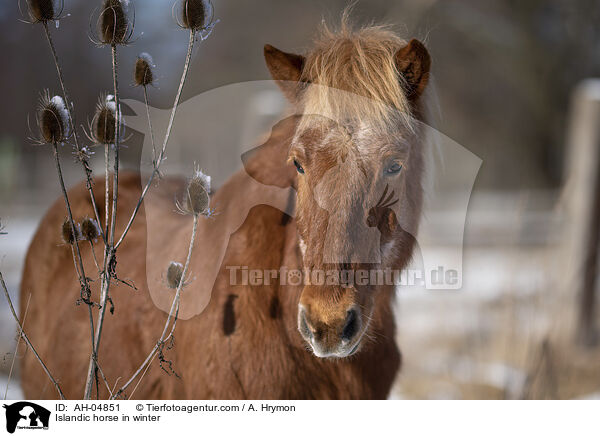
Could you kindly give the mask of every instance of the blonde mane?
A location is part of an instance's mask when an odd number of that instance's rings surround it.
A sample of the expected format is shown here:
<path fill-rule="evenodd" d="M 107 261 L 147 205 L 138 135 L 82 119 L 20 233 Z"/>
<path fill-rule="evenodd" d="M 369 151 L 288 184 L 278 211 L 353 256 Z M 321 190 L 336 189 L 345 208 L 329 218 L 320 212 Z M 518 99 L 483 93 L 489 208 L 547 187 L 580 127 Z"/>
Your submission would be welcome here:
<path fill-rule="evenodd" d="M 338 122 L 357 121 L 366 122 L 371 128 L 387 132 L 398 127 L 399 122 L 410 128 L 412 119 L 410 105 L 403 90 L 403 78 L 398 72 L 395 61 L 396 52 L 407 44 L 404 40 L 383 26 L 371 26 L 353 29 L 344 15 L 339 31 L 332 31 L 324 24 L 311 52 L 307 54 L 301 80 L 308 83 L 301 97 L 302 109 L 305 114 L 319 114 Z"/>

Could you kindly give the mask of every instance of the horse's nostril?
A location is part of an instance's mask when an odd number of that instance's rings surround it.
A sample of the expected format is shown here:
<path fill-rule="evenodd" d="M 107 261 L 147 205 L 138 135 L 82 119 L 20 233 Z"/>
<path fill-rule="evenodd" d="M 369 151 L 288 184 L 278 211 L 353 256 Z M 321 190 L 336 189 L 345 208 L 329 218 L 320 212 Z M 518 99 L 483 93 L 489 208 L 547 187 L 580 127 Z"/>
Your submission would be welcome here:
<path fill-rule="evenodd" d="M 358 333 L 360 320 L 359 319 L 357 311 L 355 309 L 351 309 L 347 311 L 346 321 L 344 327 L 342 331 L 342 339 L 348 341 L 354 337 Z"/>

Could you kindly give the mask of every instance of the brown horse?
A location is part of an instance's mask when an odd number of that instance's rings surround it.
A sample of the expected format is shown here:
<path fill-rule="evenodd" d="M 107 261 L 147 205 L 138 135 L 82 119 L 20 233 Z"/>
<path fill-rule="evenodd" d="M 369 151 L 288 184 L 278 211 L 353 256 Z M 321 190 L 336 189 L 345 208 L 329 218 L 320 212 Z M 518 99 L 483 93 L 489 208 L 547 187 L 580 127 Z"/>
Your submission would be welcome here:
<path fill-rule="evenodd" d="M 430 61 L 425 47 L 415 39 L 407 43 L 385 29 L 374 26 L 351 31 L 345 24 L 339 32 L 325 30 L 306 56 L 285 53 L 267 44 L 264 52 L 269 71 L 298 112 L 274 126 L 270 138 L 244 162 L 245 166 L 214 194 L 211 202 L 222 209 L 217 217 L 202 221 L 191 265 L 192 276 L 184 290 L 182 307 L 204 282 L 205 259 L 218 258 L 218 272 L 208 295 L 178 322 L 173 347 L 164 350 L 163 358 L 154 362 L 134 393 L 135 398 L 186 399 L 386 399 L 400 365 L 393 314 L 394 286 L 357 280 L 285 282 L 280 278 L 262 283 L 232 284 L 232 267 L 246 267 L 250 270 L 308 270 L 341 275 L 362 270 L 404 269 L 411 256 L 421 207 L 422 148 L 419 139 L 420 98 L 428 80 Z M 155 345 L 167 317 L 163 309 L 172 297 L 164 284 L 165 259 L 183 255 L 189 241 L 190 218 L 173 214 L 173 195 L 182 191 L 181 181 L 163 178 L 153 200 L 152 217 L 146 204 L 117 254 L 117 275 L 135 282 L 137 292 L 123 285 L 110 289 L 115 309 L 114 315 L 107 314 L 98 358 L 104 375 L 110 384 L 128 379 Z M 25 329 L 68 398 L 82 397 L 89 359 L 90 334 L 87 310 L 74 304 L 79 292 L 70 247 L 61 244 L 59 228 L 65 217 L 64 203 L 59 199 L 44 216 L 29 248 L 21 288 L 21 302 L 31 297 Z M 30 351 L 24 351 L 20 373 L 27 398 L 55 398 L 55 392 Z M 119 181 L 118 230 L 122 230 L 140 194 L 140 175 L 124 173 Z M 296 205 L 284 196 L 295 213 L 263 203 L 258 186 L 293 187 L 297 193 Z M 92 215 L 89 197 L 83 184 L 69 190 L 75 220 Z M 233 204 L 247 212 L 240 227 L 222 244 L 223 227 L 230 226 L 228 211 Z M 90 245 L 82 246 L 87 271 L 95 270 Z M 105 187 L 100 177 L 94 186 L 99 198 Z M 97 302 L 100 285 L 95 281 L 92 291 Z M 109 395 L 101 380 L 99 398 Z M 217 256 L 215 247 L 223 245 L 223 256 Z M 163 288 L 162 293 L 152 294 L 150 288 Z M 95 256 L 101 257 L 102 249 L 98 245 Z"/>

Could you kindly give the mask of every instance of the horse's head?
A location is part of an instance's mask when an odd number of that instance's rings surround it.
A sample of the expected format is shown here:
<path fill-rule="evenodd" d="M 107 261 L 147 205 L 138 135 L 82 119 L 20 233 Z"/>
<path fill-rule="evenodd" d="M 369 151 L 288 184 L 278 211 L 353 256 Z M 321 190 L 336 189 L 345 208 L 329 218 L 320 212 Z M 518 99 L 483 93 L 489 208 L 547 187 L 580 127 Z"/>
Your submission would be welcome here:
<path fill-rule="evenodd" d="M 267 64 L 274 78 L 301 114 L 289 151 L 289 159 L 297 169 L 297 225 L 303 262 L 308 276 L 299 301 L 298 327 L 301 334 L 318 357 L 347 357 L 359 350 L 374 318 L 377 284 L 373 277 L 384 269 L 404 269 L 411 255 L 421 207 L 422 151 L 419 142 L 419 99 L 428 80 L 430 58 L 423 45 L 414 39 L 407 44 L 389 32 L 376 27 L 357 31 L 343 30 L 339 33 L 324 32 L 324 37 L 306 57 L 282 52 L 270 46 L 264 47 Z"/>

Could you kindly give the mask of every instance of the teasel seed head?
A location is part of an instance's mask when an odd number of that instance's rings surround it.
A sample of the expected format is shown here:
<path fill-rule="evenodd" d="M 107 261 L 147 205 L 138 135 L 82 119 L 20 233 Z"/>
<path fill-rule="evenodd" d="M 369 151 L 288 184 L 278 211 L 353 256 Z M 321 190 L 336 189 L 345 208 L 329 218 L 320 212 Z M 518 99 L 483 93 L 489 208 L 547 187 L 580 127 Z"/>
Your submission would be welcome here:
<path fill-rule="evenodd" d="M 96 110 L 91 127 L 91 138 L 95 143 L 104 145 L 113 144 L 115 143 L 117 117 L 116 104 L 112 95 L 107 95 L 105 98 L 101 97 L 97 105 Z M 123 130 L 123 126 L 119 119 L 120 129 L 120 134 Z"/>
<path fill-rule="evenodd" d="M 65 218 L 61 228 L 61 234 L 63 242 L 70 245 L 74 244 L 81 237 L 80 228 L 79 224 L 75 223 L 75 234 L 76 238 L 74 240 L 73 228 L 69 219 Z"/>
<path fill-rule="evenodd" d="M 64 101 L 61 96 L 55 96 L 51 98 L 47 90 L 41 97 L 38 113 L 38 123 L 40 130 L 41 138 L 41 142 L 54 145 L 62 143 L 66 141 L 70 134 L 69 115 Z"/>
<path fill-rule="evenodd" d="M 122 45 L 127 43 L 131 35 L 130 24 L 125 10 L 128 5 L 128 0 L 103 0 L 100 16 L 98 21 L 99 25 L 98 34 L 99 32 L 99 39 L 102 44 L 115 45 Z"/>
<path fill-rule="evenodd" d="M 172 289 L 177 289 L 179 286 L 183 277 L 183 265 L 180 263 L 172 261 L 169 265 L 167 269 L 167 286 Z"/>
<path fill-rule="evenodd" d="M 195 216 L 200 215 L 208 215 L 210 212 L 210 201 L 211 177 L 205 174 L 197 167 L 194 174 L 188 183 L 186 190 L 183 207 L 183 211 Z"/>
<path fill-rule="evenodd" d="M 86 240 L 91 242 L 95 242 L 100 235 L 100 229 L 98 224 L 96 220 L 89 217 L 87 217 L 82 220 L 81 225 L 81 231 L 82 237 Z"/>
<path fill-rule="evenodd" d="M 33 23 L 45 22 L 50 21 L 57 19 L 55 13 L 54 0 L 27 0 L 27 3 L 30 17 Z"/>
<path fill-rule="evenodd" d="M 135 66 L 134 80 L 136 86 L 147 86 L 152 84 L 154 80 L 154 75 L 152 70 L 155 66 L 153 63 L 152 57 L 147 53 L 142 53 L 138 55 Z"/>
<path fill-rule="evenodd" d="M 206 29 L 212 22 L 213 10 L 212 3 L 208 0 L 182 0 L 181 25 L 185 28 L 195 31 Z"/>

